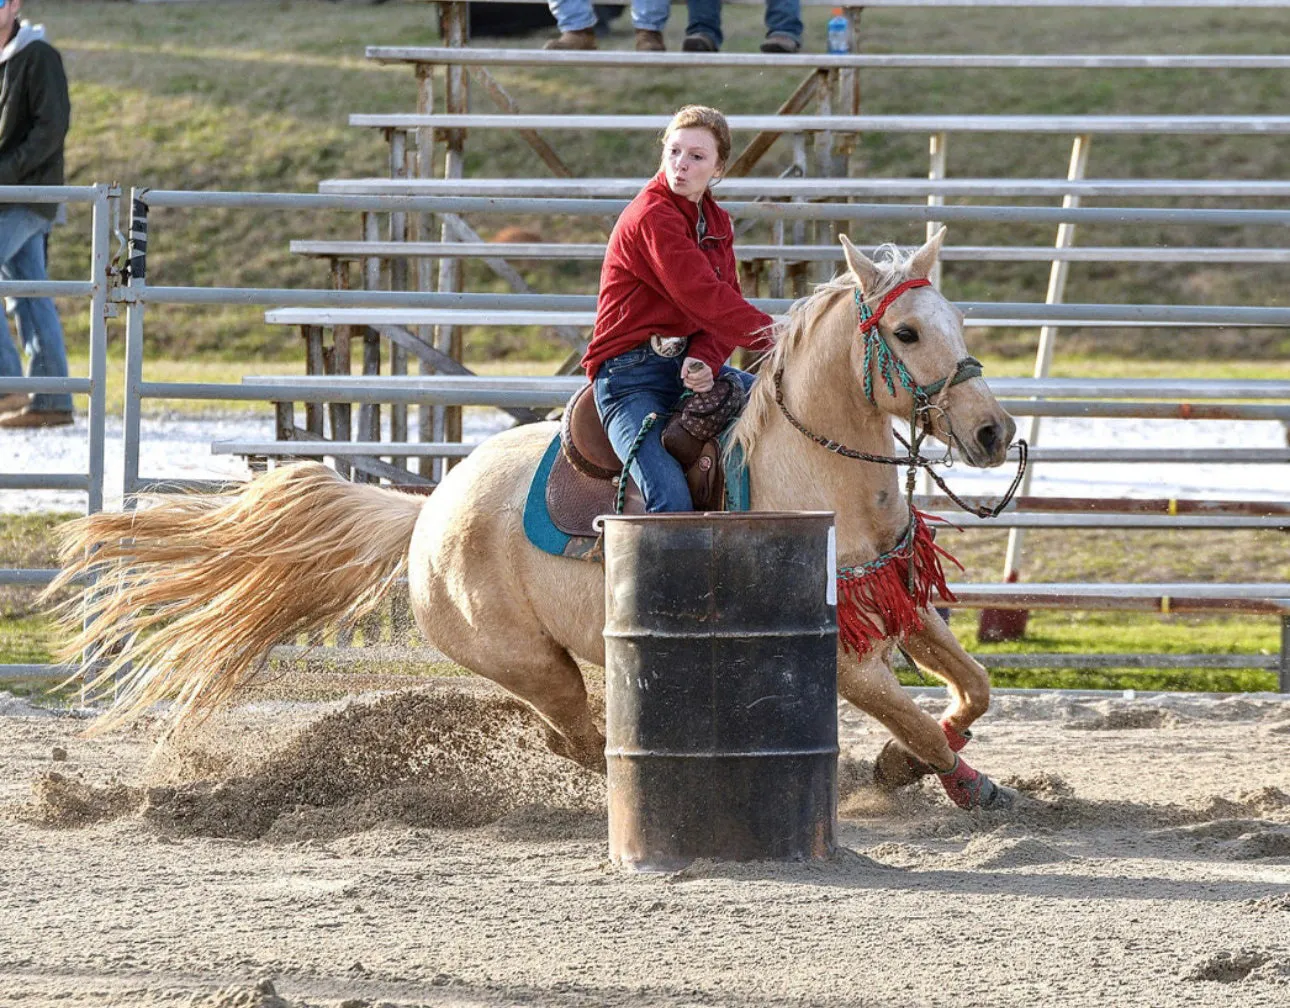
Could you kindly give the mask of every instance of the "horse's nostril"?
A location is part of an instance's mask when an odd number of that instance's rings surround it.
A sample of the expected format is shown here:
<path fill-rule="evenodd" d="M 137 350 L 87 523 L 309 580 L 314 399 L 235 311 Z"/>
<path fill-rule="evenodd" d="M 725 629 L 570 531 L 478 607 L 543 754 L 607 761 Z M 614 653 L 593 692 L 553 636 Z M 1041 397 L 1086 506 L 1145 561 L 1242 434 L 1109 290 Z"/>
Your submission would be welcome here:
<path fill-rule="evenodd" d="M 1000 433 L 998 425 L 994 423 L 988 423 L 979 428 L 977 432 L 977 440 L 983 450 L 988 454 L 993 454 L 1000 443 Z"/>

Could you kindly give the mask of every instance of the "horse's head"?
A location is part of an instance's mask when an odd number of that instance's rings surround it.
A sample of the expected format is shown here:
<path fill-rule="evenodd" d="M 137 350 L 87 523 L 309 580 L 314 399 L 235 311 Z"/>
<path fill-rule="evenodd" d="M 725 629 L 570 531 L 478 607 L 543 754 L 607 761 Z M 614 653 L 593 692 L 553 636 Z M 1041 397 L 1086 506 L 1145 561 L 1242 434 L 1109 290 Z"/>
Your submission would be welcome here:
<path fill-rule="evenodd" d="M 853 320 L 849 330 L 856 335 L 849 348 L 853 370 L 873 404 L 891 415 L 908 419 L 918 406 L 926 429 L 944 443 L 957 446 L 965 461 L 976 468 L 1001 465 L 1015 433 L 1015 421 L 999 404 L 982 378 L 980 364 L 968 354 L 963 336 L 963 314 L 927 281 L 937 259 L 945 232 L 944 228 L 907 259 L 893 252 L 886 260 L 876 263 L 857 250 L 844 235 L 841 240 L 847 265 L 859 288 L 846 309 Z"/>

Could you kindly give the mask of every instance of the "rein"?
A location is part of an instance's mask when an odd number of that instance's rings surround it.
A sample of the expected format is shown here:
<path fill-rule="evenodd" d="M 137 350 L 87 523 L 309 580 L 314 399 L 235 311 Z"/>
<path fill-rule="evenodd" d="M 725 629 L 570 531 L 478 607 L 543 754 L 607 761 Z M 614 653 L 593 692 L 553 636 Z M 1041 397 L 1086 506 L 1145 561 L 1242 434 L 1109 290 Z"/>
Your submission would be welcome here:
<path fill-rule="evenodd" d="M 893 431 L 906 450 L 904 455 L 890 456 L 859 451 L 815 432 L 795 417 L 784 402 L 782 363 L 773 376 L 775 401 L 786 420 L 806 438 L 836 455 L 860 461 L 906 467 L 906 493 L 909 509 L 909 524 L 894 548 L 857 568 L 843 568 L 840 576 L 865 576 L 887 565 L 893 559 L 911 557 L 914 538 L 923 520 L 912 504 L 918 469 L 925 469 L 934 483 L 961 509 L 980 518 L 998 518 L 1014 497 L 1022 481 L 1028 462 L 1028 445 L 1023 439 L 1016 442 L 1020 454 L 1017 473 L 1004 495 L 991 507 L 969 504 L 952 491 L 932 467 L 953 464 L 949 449 L 941 459 L 923 457 L 919 450 L 930 429 L 930 414 L 936 407 L 932 398 L 953 386 L 984 374 L 982 363 L 970 355 L 959 360 L 951 374 L 927 385 L 919 385 L 893 351 L 878 326 L 883 314 L 897 298 L 909 290 L 931 285 L 924 277 L 902 281 L 882 298 L 874 311 L 867 307 L 858 286 L 855 295 L 858 312 L 857 336 L 864 340 L 864 396 L 875 407 L 874 378 L 875 370 L 891 395 L 895 396 L 897 383 L 913 396 L 908 439 Z M 914 563 L 908 565 L 907 578 L 911 592 L 916 574 Z M 950 429 L 951 440 L 958 440 Z"/>

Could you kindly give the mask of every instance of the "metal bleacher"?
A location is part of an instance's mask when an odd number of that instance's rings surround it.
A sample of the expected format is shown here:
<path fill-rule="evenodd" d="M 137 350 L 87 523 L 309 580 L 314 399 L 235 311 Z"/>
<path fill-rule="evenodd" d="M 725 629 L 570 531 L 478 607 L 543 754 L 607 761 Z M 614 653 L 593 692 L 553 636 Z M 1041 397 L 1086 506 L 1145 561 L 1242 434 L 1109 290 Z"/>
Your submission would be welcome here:
<path fill-rule="evenodd" d="M 643 185 L 643 178 L 578 177 L 551 139 L 569 132 L 659 133 L 669 116 L 522 111 L 493 71 L 616 67 L 650 73 L 692 67 L 806 74 L 776 114 L 729 116 L 733 132 L 745 141 L 717 191 L 742 229 L 737 246 L 746 284 L 774 312 L 839 263 L 837 231 L 864 222 L 1007 221 L 1058 226 L 1054 244 L 954 244 L 943 250 L 945 262 L 1042 262 L 1051 268 L 1042 302 L 963 304 L 970 326 L 1040 328 L 1035 378 L 991 381 L 1009 409 L 1025 418 L 1070 416 L 1290 419 L 1290 389 L 1283 383 L 1061 381 L 1048 377 L 1057 329 L 1148 326 L 1167 334 L 1194 327 L 1289 326 L 1290 311 L 1277 306 L 1064 304 L 1068 269 L 1075 263 L 1285 264 L 1290 246 L 1283 238 L 1254 245 L 1144 241 L 1076 246 L 1074 228 L 1097 224 L 1212 224 L 1284 234 L 1290 214 L 1281 210 L 1290 182 L 1275 178 L 1088 178 L 1089 147 L 1098 136 L 1190 137 L 1206 144 L 1247 137 L 1284 145 L 1290 116 L 1275 114 L 877 114 L 861 105 L 860 73 L 909 69 L 1261 71 L 1290 71 L 1290 54 L 866 53 L 859 8 L 848 7 L 854 53 L 845 56 L 544 51 L 469 47 L 464 32 L 465 4 L 440 3 L 444 46 L 369 46 L 370 61 L 407 66 L 417 82 L 416 110 L 396 113 L 353 112 L 351 126 L 381 131 L 389 146 L 389 177 L 324 180 L 322 195 L 432 201 L 364 215 L 360 239 L 301 238 L 291 251 L 327 261 L 336 286 L 378 286 L 471 299 L 396 308 L 286 307 L 267 312 L 268 323 L 299 327 L 314 361 L 323 361 L 325 333 L 364 340 L 364 376 L 344 374 L 252 377 L 247 383 L 316 404 L 337 403 L 335 377 L 366 410 L 362 440 L 350 441 L 348 418 L 326 439 L 319 407 L 306 430 L 279 424 L 290 443 L 226 442 L 215 450 L 257 456 L 335 457 L 342 465 L 380 457 L 387 473 L 423 459 L 409 479 L 432 487 L 442 460 L 462 455 L 459 406 L 490 404 L 540 412 L 561 403 L 578 378 L 472 378 L 461 358 L 463 326 L 549 326 L 570 345 L 570 365 L 593 317 L 594 294 L 546 296 L 532 289 L 516 262 L 597 261 L 605 248 L 596 231 Z M 1235 611 L 1279 614 L 1289 635 L 1290 586 L 1271 582 L 1235 585 L 956 585 L 965 606 Z M 1027 495 L 994 524 L 1014 529 L 1017 553 L 1023 528 L 1284 528 L 1289 523 L 1284 505 L 1238 502 L 1173 502 L 1157 513 L 1093 500 L 1059 508 Z M 1002 133 L 1072 138 L 1066 177 L 947 178 L 946 146 L 955 136 Z M 874 8 L 1285 8 L 1290 0 L 1257 0 L 1236 4 L 1157 0 L 876 0 Z M 507 132 L 531 147 L 553 178 L 466 178 L 464 152 L 471 136 Z M 1106 461 L 1290 461 L 1285 449 L 1132 450 L 1111 448 L 1061 449 L 1037 446 L 1032 457 L 1042 465 L 1085 458 Z M 929 153 L 926 177 L 858 178 L 852 156 L 861 138 L 878 134 L 926 136 Z M 487 241 L 472 221 L 491 213 L 534 219 L 586 217 L 592 234 L 565 241 Z M 406 409 L 423 406 L 422 442 L 370 444 L 380 435 L 379 402 L 391 404 L 396 439 L 407 434 Z M 480 260 L 512 293 L 463 292 L 463 265 Z M 776 143 L 793 147 L 788 177 L 752 175 Z M 471 92 L 494 103 L 496 114 L 475 110 Z M 1280 662 L 1283 688 L 1290 689 L 1289 645 Z M 1006 201 L 1038 199 L 1061 206 L 1009 206 Z M 407 375 L 409 360 L 420 360 L 423 376 Z M 389 346 L 388 374 L 382 376 L 381 346 Z"/>

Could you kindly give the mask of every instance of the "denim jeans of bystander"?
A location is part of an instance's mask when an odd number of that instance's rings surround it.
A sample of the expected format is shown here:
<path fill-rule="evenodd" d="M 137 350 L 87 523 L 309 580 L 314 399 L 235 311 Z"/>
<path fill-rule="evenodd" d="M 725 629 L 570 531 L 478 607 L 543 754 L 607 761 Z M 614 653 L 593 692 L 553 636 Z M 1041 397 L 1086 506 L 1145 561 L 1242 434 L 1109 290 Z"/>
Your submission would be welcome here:
<path fill-rule="evenodd" d="M 48 219 L 25 206 L 7 206 L 0 210 L 0 278 L 7 280 L 47 280 L 45 244 L 51 225 Z M 19 339 L 29 359 L 28 376 L 33 377 L 67 377 L 68 365 L 62 327 L 53 300 L 47 297 L 23 297 L 16 299 L 15 313 Z M 15 377 L 23 373 L 21 358 L 11 337 L 6 316 L 0 313 L 0 376 Z M 46 393 L 33 396 L 30 407 L 33 411 L 71 411 L 72 397 L 65 393 Z"/>
<path fill-rule="evenodd" d="M 548 0 L 548 5 L 561 32 L 581 31 L 594 27 L 597 19 L 592 0 Z M 669 0 L 635 0 L 632 4 L 632 21 L 635 28 L 661 32 L 666 25 L 670 8 Z"/>
<path fill-rule="evenodd" d="M 767 0 L 765 7 L 765 25 L 767 34 L 779 34 L 786 35 L 800 42 L 803 34 L 800 0 Z M 724 42 L 721 26 L 721 0 L 688 0 L 688 23 L 685 35 L 705 34 L 719 46 Z"/>

